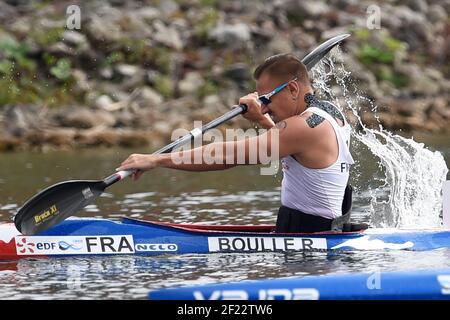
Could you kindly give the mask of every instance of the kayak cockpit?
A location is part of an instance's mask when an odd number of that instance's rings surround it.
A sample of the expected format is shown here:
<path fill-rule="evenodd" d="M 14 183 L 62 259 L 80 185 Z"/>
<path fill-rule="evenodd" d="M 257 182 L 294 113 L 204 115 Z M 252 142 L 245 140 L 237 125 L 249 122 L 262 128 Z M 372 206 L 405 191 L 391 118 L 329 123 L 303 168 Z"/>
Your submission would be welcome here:
<path fill-rule="evenodd" d="M 218 225 L 196 224 L 183 224 L 154 221 L 124 217 L 121 223 L 145 226 L 155 226 L 172 229 L 182 230 L 191 232 L 212 233 L 250 233 L 271 234 L 275 234 L 275 225 Z M 332 231 L 309 233 L 307 234 L 357 234 L 362 232 L 364 230 L 353 230 L 349 232 L 340 232 Z M 304 233 L 298 233 L 299 235 Z"/>
<path fill-rule="evenodd" d="M 153 221 L 141 219 L 130 218 L 124 217 L 126 218 L 122 218 L 122 223 L 129 224 L 134 224 L 147 226 L 150 225 L 157 225 L 161 227 L 166 227 L 194 231 L 209 232 L 207 231 L 216 232 L 247 232 L 268 233 L 272 233 L 275 229 L 275 225 L 217 225 L 195 224 L 183 224 L 163 222 L 157 221 Z"/>

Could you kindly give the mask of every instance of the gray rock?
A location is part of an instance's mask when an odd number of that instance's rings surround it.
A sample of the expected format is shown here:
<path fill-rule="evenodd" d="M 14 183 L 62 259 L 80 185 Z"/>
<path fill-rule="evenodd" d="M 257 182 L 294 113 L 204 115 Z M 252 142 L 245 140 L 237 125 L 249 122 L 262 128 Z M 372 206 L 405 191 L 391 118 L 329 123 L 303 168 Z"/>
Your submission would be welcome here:
<path fill-rule="evenodd" d="M 384 19 L 382 23 L 392 28 L 391 34 L 395 34 L 395 36 L 409 44 L 412 50 L 420 50 L 424 48 L 424 42 L 427 43 L 431 41 L 432 37 L 432 27 L 423 14 L 416 12 L 405 6 L 398 6 L 400 7 L 395 7 L 389 12 L 392 17 L 391 19 Z"/>
<path fill-rule="evenodd" d="M 337 0 L 336 3 L 337 8 L 345 10 L 346 9 L 350 6 L 357 6 L 359 1 L 357 0 Z"/>
<path fill-rule="evenodd" d="M 149 87 L 143 87 L 140 92 L 139 98 L 137 100 L 141 107 L 150 107 L 160 105 L 163 101 L 163 97 L 157 92 L 151 88 Z"/>
<path fill-rule="evenodd" d="M 135 123 L 135 118 L 136 118 L 134 114 L 127 110 L 121 110 L 115 115 L 116 117 L 116 122 L 115 126 L 118 127 L 134 127 Z"/>
<path fill-rule="evenodd" d="M 73 49 L 65 44 L 61 42 L 57 42 L 49 46 L 46 50 L 46 51 L 58 56 L 73 56 L 75 53 Z"/>
<path fill-rule="evenodd" d="M 149 7 L 145 7 L 141 8 L 137 11 L 136 10 L 136 15 L 140 17 L 145 21 L 147 22 L 151 22 L 161 16 L 161 12 L 157 8 L 148 6 Z"/>
<path fill-rule="evenodd" d="M 9 5 L 16 6 L 28 5 L 31 1 L 32 0 L 6 0 L 5 2 L 9 4 Z"/>
<path fill-rule="evenodd" d="M 108 80 L 112 79 L 114 73 L 112 68 L 110 67 L 106 67 L 101 69 L 100 69 L 99 73 L 102 78 Z"/>
<path fill-rule="evenodd" d="M 30 22 L 30 17 L 26 16 L 22 17 L 19 17 L 12 22 L 9 26 L 9 29 L 13 32 L 18 36 L 22 36 L 24 37 L 30 34 L 32 28 L 33 28 L 31 20 Z M 0 3 L 0 19 L 1 21 L 4 8 L 3 10 Z M 5 18 L 7 17 L 9 16 L 5 16 Z"/>
<path fill-rule="evenodd" d="M 313 35 L 311 35 L 305 32 L 301 29 L 299 28 L 295 28 L 292 32 L 292 42 L 294 46 L 301 50 L 305 52 L 309 51 L 315 44 L 316 46 L 316 41 Z"/>
<path fill-rule="evenodd" d="M 42 137 L 37 137 L 37 140 L 42 140 L 39 142 L 43 143 L 48 144 L 62 148 L 73 148 L 75 139 L 77 132 L 77 130 L 73 128 L 53 128 L 44 130 L 40 132 L 35 134 Z"/>
<path fill-rule="evenodd" d="M 36 28 L 42 28 L 41 31 L 43 31 L 54 28 L 59 28 L 64 27 L 66 22 L 64 18 L 57 19 L 55 18 L 51 19 L 46 17 L 42 17 L 41 19 L 37 20 L 37 24 L 33 27 Z"/>
<path fill-rule="evenodd" d="M 284 7 L 290 16 L 294 16 L 302 19 L 307 18 L 317 18 L 330 11 L 330 7 L 324 2 L 319 0 L 313 1 L 309 1 L 287 0 Z"/>
<path fill-rule="evenodd" d="M 300 1 L 299 4 L 299 9 L 303 11 L 305 13 L 307 17 L 317 17 L 322 15 L 330 11 L 330 10 L 329 6 L 324 2 L 320 1 L 315 0 L 317 1 Z"/>
<path fill-rule="evenodd" d="M 426 13 L 428 9 L 428 5 L 426 1 L 424 0 L 408 0 L 407 3 L 409 7 L 413 10 L 417 12 Z"/>
<path fill-rule="evenodd" d="M 128 1 L 124 0 L 108 0 L 109 3 L 114 6 L 122 6 Z"/>
<path fill-rule="evenodd" d="M 251 34 L 250 29 L 248 25 L 243 23 L 232 24 L 220 24 L 210 31 L 209 35 L 210 39 L 214 40 L 218 42 L 227 46 L 234 47 L 241 47 L 246 46 L 251 39 Z"/>
<path fill-rule="evenodd" d="M 153 39 L 158 42 L 176 50 L 181 50 L 183 47 L 183 43 L 177 30 L 177 29 L 171 26 L 167 26 L 162 22 L 157 20 L 152 24 L 155 29 L 155 34 L 153 35 Z"/>
<path fill-rule="evenodd" d="M 109 110 L 111 109 L 112 105 L 116 104 L 115 103 L 108 95 L 102 95 L 98 97 L 97 97 L 95 101 L 95 106 L 100 109 Z"/>
<path fill-rule="evenodd" d="M 440 3 L 440 4 L 444 9 L 447 13 L 450 12 L 450 0 L 441 0 Z"/>
<path fill-rule="evenodd" d="M 163 15 L 168 16 L 172 15 L 173 14 L 179 10 L 179 6 L 178 3 L 172 0 L 161 0 L 160 3 L 159 8 Z"/>
<path fill-rule="evenodd" d="M 140 71 L 139 67 L 135 66 L 136 65 L 123 64 L 119 64 L 114 68 L 115 70 L 118 74 L 119 75 L 123 77 L 128 77 L 128 78 L 136 76 Z"/>
<path fill-rule="evenodd" d="M 72 72 L 72 76 L 75 81 L 74 90 L 79 94 L 87 92 L 92 89 L 91 88 L 91 87 L 86 74 L 83 70 L 77 69 L 73 69 Z"/>
<path fill-rule="evenodd" d="M 229 107 L 236 105 L 238 102 L 238 97 L 239 97 L 243 96 L 240 91 L 235 87 L 228 87 L 226 88 L 225 88 L 219 92 L 219 95 L 221 99 L 226 106 L 231 106 Z"/>
<path fill-rule="evenodd" d="M 147 84 L 148 84 L 153 86 L 160 75 L 160 73 L 154 70 L 149 70 L 146 72 L 146 76 L 145 76 Z"/>
<path fill-rule="evenodd" d="M 63 33 L 62 40 L 67 44 L 79 47 L 87 47 L 88 45 L 87 39 L 85 35 L 81 33 L 76 31 L 68 30 Z"/>
<path fill-rule="evenodd" d="M 117 78 L 122 81 L 121 85 L 123 90 L 128 90 L 140 85 L 144 82 L 145 72 L 139 67 L 134 65 L 124 64 L 119 64 L 114 68 L 116 77 Z"/>
<path fill-rule="evenodd" d="M 178 83 L 179 90 L 182 95 L 186 95 L 195 93 L 198 89 L 204 85 L 204 80 L 202 76 L 197 72 L 188 72 L 182 80 Z"/>
<path fill-rule="evenodd" d="M 428 17 L 432 23 L 444 22 L 447 19 L 448 15 L 445 11 L 443 7 L 437 4 L 434 4 L 430 6 L 428 12 Z"/>
<path fill-rule="evenodd" d="M 111 129 L 104 126 L 97 126 L 92 128 L 84 130 L 78 130 L 76 137 L 76 143 L 78 147 L 82 146 L 83 147 L 88 146 L 93 147 L 102 145 L 107 146 L 111 146 L 120 144 L 120 140 L 121 131 L 116 129 L 116 130 Z"/>
<path fill-rule="evenodd" d="M 251 73 L 249 69 L 249 66 L 243 63 L 236 63 L 227 68 L 225 72 L 225 76 L 235 81 L 240 82 L 247 81 L 252 79 L 252 77 Z"/>
<path fill-rule="evenodd" d="M 102 42 L 106 41 L 109 42 L 115 42 L 119 40 L 123 37 L 119 25 L 113 21 L 109 20 L 106 18 L 94 15 L 90 17 L 90 21 L 86 23 L 87 30 L 91 37 L 97 41 Z"/>
<path fill-rule="evenodd" d="M 34 105 L 18 105 L 14 106 L 8 106 L 4 107 L 2 118 L 2 121 L 4 125 L 4 129 L 7 134 L 13 136 L 20 137 L 33 130 L 40 129 L 41 127 L 45 127 L 48 122 L 48 119 L 46 115 L 46 110 L 38 107 Z"/>
<path fill-rule="evenodd" d="M 405 64 L 400 66 L 396 66 L 396 71 L 400 72 L 401 74 L 405 75 L 410 79 L 410 83 L 407 89 L 412 93 L 416 95 L 423 96 L 436 95 L 440 90 L 440 86 L 438 82 L 432 80 L 428 74 L 422 69 L 418 65 L 412 64 Z M 432 75 L 436 77 L 436 74 Z"/>
<path fill-rule="evenodd" d="M 276 34 L 269 43 L 267 47 L 268 50 L 271 55 L 281 53 L 288 53 L 293 51 L 292 41 L 288 38 L 284 36 L 281 34 Z"/>
<path fill-rule="evenodd" d="M 58 117 L 59 123 L 63 126 L 83 129 L 90 128 L 101 125 L 110 127 L 114 125 L 116 121 L 113 115 L 106 111 L 100 110 L 93 110 L 88 108 L 82 107 L 75 107 L 60 113 Z"/>
<path fill-rule="evenodd" d="M 154 32 L 152 28 L 147 21 L 140 16 L 135 11 L 125 13 L 125 17 L 126 24 L 125 28 L 122 27 L 128 36 L 138 39 L 144 39 L 153 37 Z"/>
<path fill-rule="evenodd" d="M 164 136 L 169 136 L 173 129 L 171 125 L 166 121 L 157 121 L 152 123 L 152 129 L 153 129 L 160 134 Z"/>
<path fill-rule="evenodd" d="M 214 58 L 215 60 L 214 52 L 215 51 L 208 47 L 203 47 L 195 51 L 195 55 L 191 55 L 185 56 L 186 62 L 185 60 L 185 64 L 190 66 L 194 68 L 195 69 L 203 69 L 211 67 L 214 67 Z"/>
<path fill-rule="evenodd" d="M 6 3 L 0 2 L 0 22 L 5 19 L 6 21 L 6 19 L 14 17 L 16 14 L 15 10 L 11 6 Z"/>
<path fill-rule="evenodd" d="M 271 40 L 273 38 L 277 28 L 276 27 L 272 21 L 266 21 L 262 22 L 261 26 L 253 26 L 255 25 L 250 26 L 252 37 L 255 41 L 261 41 L 263 45 L 264 44 Z"/>
<path fill-rule="evenodd" d="M 222 101 L 218 95 L 208 95 L 203 98 L 203 100 L 202 105 L 208 113 L 212 113 L 212 114 L 220 112 L 222 112 L 226 109 Z"/>

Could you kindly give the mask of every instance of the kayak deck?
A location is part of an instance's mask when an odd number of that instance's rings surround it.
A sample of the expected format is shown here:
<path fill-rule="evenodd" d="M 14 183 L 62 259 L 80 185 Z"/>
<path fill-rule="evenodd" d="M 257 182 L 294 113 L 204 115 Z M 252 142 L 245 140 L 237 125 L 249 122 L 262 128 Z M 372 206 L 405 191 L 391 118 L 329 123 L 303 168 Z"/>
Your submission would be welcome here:
<path fill-rule="evenodd" d="M 450 248 L 450 230 L 418 230 L 372 229 L 355 232 L 329 232 L 286 234 L 273 233 L 274 225 L 249 226 L 245 225 L 227 225 L 183 224 L 159 222 L 125 218 L 121 222 L 107 219 L 79 218 L 71 218 L 58 225 L 35 236 L 21 236 L 12 223 L 0 223 L 0 260 L 8 260 L 32 257 L 97 255 L 119 255 L 123 254 L 140 255 L 199 253 L 225 253 L 278 252 L 327 251 L 358 250 L 431 250 L 439 248 Z"/>

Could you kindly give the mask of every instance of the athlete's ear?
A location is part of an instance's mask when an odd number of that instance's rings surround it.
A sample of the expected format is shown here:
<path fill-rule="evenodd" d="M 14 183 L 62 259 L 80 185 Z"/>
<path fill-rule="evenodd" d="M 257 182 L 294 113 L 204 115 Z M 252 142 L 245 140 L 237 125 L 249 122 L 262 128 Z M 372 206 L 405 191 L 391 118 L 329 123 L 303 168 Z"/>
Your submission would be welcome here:
<path fill-rule="evenodd" d="M 298 81 L 292 80 L 288 85 L 289 90 L 292 97 L 295 101 L 298 97 L 300 92 L 300 85 Z"/>

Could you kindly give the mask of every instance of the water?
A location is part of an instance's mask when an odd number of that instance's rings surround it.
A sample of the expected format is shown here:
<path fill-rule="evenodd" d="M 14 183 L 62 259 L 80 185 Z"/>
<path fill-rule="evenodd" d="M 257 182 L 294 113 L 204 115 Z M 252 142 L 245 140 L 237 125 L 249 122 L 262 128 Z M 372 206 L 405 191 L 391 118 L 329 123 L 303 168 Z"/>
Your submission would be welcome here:
<path fill-rule="evenodd" d="M 183 285 L 335 273 L 395 271 L 450 267 L 450 248 L 426 252 L 388 251 L 330 253 L 308 253 L 286 254 L 280 253 L 185 255 L 166 255 L 155 257 L 132 257 L 128 256 L 50 259 L 25 259 L 20 261 L 0 263 L 0 299 L 145 299 L 149 290 Z M 80 212 L 79 216 L 118 219 L 122 216 L 181 223 L 242 224 L 271 224 L 275 222 L 280 199 L 281 173 L 276 176 L 260 176 L 258 167 L 239 167 L 221 172 L 193 173 L 158 169 L 144 175 L 137 184 L 128 179 L 113 186 L 93 205 Z M 356 221 L 385 226 L 434 226 L 440 223 L 440 195 L 438 185 L 445 175 L 450 159 L 450 143 L 447 136 L 416 134 L 414 141 L 385 131 L 365 129 L 354 133 L 352 149 L 357 162 L 352 172 L 351 183 L 356 187 L 352 216 Z M 0 159 L 0 221 L 10 221 L 16 211 L 27 199 L 46 186 L 69 179 L 99 179 L 109 175 L 130 152 L 148 152 L 149 150 L 96 149 L 80 151 L 52 152 L 43 154 L 23 153 L 1 154 Z M 350 100 L 340 101 L 340 106 L 358 114 L 359 110 Z"/>
<path fill-rule="evenodd" d="M 104 257 L 45 259 L 28 259 L 15 262 L 0 263 L 0 299 L 144 299 L 148 290 L 190 284 L 198 284 L 316 274 L 359 272 L 392 271 L 450 267 L 450 250 L 438 250 L 430 252 L 352 252 L 331 255 L 324 253 L 290 254 L 274 253 L 254 254 L 170 255 L 154 257 Z M 274 223 L 279 202 L 280 177 L 260 176 L 258 167 L 238 167 L 224 172 L 196 173 L 181 172 L 159 169 L 144 175 L 139 182 L 123 181 L 107 189 L 108 193 L 97 201 L 95 205 L 80 213 L 80 216 L 108 217 L 114 219 L 125 216 L 165 221 L 243 224 Z M 107 176 L 115 166 L 129 154 L 130 150 L 88 150 L 73 152 L 56 152 L 45 154 L 20 153 L 4 154 L 0 157 L 0 221 L 10 221 L 18 206 L 40 189 L 57 182 L 72 179 L 97 179 Z M 361 164 L 362 174 L 351 179 L 363 189 L 355 194 L 353 211 L 357 220 L 370 222 L 370 203 L 367 199 L 369 187 L 374 188 L 376 184 L 368 180 L 379 169 L 376 160 Z M 434 136 L 421 136 L 428 145 L 434 145 L 443 151 L 446 160 L 450 159 L 450 145 L 445 143 L 445 139 Z M 142 149 L 132 152 L 146 152 Z M 365 156 L 370 158 L 368 151 Z"/>
<path fill-rule="evenodd" d="M 363 171 L 358 168 L 361 163 L 367 161 L 367 157 L 363 156 L 357 151 L 366 146 L 375 157 L 380 169 L 373 180 L 380 183 L 374 188 L 368 188 L 371 200 L 370 214 L 371 220 L 371 225 L 379 227 L 420 228 L 440 227 L 443 223 L 440 214 L 442 207 L 442 186 L 446 178 L 448 171 L 443 155 L 437 151 L 431 151 L 422 143 L 417 142 L 412 138 L 406 138 L 388 131 L 383 128 L 381 124 L 375 129 L 366 127 L 361 120 L 362 114 L 370 110 L 370 114 L 378 122 L 377 106 L 361 92 L 352 77 L 350 72 L 346 71 L 344 64 L 340 62 L 342 56 L 339 50 L 334 50 L 330 56 L 324 59 L 313 71 L 314 85 L 318 94 L 326 97 L 327 100 L 332 101 L 344 112 L 352 114 L 356 120 L 358 129 L 354 129 L 352 135 L 357 140 L 352 145 L 352 151 L 356 160 L 356 165 L 353 169 L 357 176 Z"/>

